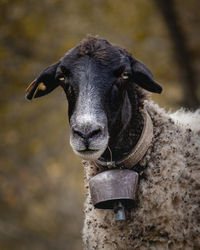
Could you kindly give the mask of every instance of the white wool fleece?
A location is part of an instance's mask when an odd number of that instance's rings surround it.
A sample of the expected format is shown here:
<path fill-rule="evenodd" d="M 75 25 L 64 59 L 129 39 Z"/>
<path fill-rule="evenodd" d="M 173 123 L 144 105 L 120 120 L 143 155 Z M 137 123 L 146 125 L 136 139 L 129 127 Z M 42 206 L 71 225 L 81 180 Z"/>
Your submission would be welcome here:
<path fill-rule="evenodd" d="M 189 250 L 200 249 L 200 148 L 200 134 L 195 130 L 189 129 L 188 125 L 184 126 L 182 122 L 179 124 L 173 120 L 178 114 L 171 116 L 152 102 L 147 101 L 145 105 L 147 110 L 151 116 L 154 128 L 154 137 L 151 145 L 146 154 L 140 162 L 141 165 L 146 167 L 144 173 L 146 177 L 139 180 L 138 197 L 135 208 L 126 212 L 127 221 L 117 222 L 114 220 L 113 211 L 96 209 L 92 205 L 88 183 L 91 177 L 105 170 L 98 167 L 90 161 L 84 161 L 85 175 L 85 184 L 87 192 L 87 198 L 85 204 L 85 219 L 83 233 L 84 249 L 89 250 L 129 250 L 133 249 L 142 250 L 165 250 L 169 249 L 176 250 Z M 190 115 L 191 118 L 184 118 L 184 112 L 181 112 L 181 121 L 186 119 L 186 124 L 198 118 L 199 111 Z"/>
<path fill-rule="evenodd" d="M 195 131 L 200 131 L 200 109 L 199 109 L 194 112 L 188 111 L 183 108 L 182 108 L 174 113 L 170 114 L 170 117 L 176 121 L 177 123 L 182 124 L 187 127 Z"/>

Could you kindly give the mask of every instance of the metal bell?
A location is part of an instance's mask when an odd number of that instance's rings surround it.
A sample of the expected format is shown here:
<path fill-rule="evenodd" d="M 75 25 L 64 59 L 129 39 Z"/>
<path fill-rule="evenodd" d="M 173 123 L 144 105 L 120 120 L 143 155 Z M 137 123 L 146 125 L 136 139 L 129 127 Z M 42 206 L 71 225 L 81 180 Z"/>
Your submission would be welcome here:
<path fill-rule="evenodd" d="M 134 200 L 136 199 L 136 195 L 138 180 L 138 173 L 132 170 L 124 169 L 114 169 L 112 170 L 104 171 L 90 179 L 89 184 L 90 189 L 91 197 L 94 207 L 101 209 L 114 209 L 115 215 L 115 220 L 120 221 L 125 219 L 125 208 L 132 208 L 134 205 Z"/>

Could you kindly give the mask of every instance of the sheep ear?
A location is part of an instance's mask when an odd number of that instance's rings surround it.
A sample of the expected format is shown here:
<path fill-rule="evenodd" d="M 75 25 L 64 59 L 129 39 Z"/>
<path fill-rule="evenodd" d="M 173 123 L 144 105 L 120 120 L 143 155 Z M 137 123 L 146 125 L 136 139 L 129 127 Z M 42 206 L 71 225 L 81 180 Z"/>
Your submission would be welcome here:
<path fill-rule="evenodd" d="M 59 62 L 48 67 L 40 74 L 38 78 L 37 78 L 27 87 L 26 92 L 26 98 L 30 100 L 33 98 L 35 98 L 43 96 L 49 93 L 55 89 L 59 84 L 59 80 L 55 79 L 56 71 L 59 64 Z"/>
<path fill-rule="evenodd" d="M 160 94 L 162 91 L 162 87 L 156 82 L 155 81 L 153 75 L 147 66 L 143 64 L 143 63 L 139 61 L 134 59 L 132 62 L 132 66 L 133 76 L 134 82 L 143 88 L 151 92 L 158 93 Z"/>

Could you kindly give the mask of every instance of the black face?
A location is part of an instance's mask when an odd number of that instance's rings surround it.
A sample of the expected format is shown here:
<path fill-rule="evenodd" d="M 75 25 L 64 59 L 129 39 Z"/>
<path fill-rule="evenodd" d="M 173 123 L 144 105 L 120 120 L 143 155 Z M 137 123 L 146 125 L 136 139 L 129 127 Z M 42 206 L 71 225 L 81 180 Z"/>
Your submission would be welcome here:
<path fill-rule="evenodd" d="M 124 98 L 126 91 L 127 84 L 131 79 L 132 75 L 129 58 L 122 56 L 116 49 L 110 50 L 105 56 L 103 61 L 90 55 L 84 55 L 77 58 L 77 52 L 74 51 L 64 57 L 57 68 L 56 77 L 61 83 L 66 93 L 69 104 L 69 119 L 71 130 L 70 142 L 74 152 L 83 158 L 90 159 L 95 159 L 99 158 L 106 148 L 108 144 L 109 136 L 109 129 L 116 122 L 124 102 Z M 112 58 L 108 58 L 110 54 Z M 114 54 L 116 56 L 112 59 Z"/>
<path fill-rule="evenodd" d="M 127 90 L 129 86 L 135 82 L 146 89 L 155 92 L 161 92 L 161 87 L 154 81 L 151 73 L 145 65 L 134 59 L 124 50 L 112 45 L 105 40 L 94 38 L 90 38 L 69 52 L 57 63 L 44 70 L 38 78 L 31 85 L 28 89 L 28 93 L 27 98 L 38 97 L 46 94 L 53 90 L 57 86 L 61 85 L 65 91 L 69 104 L 69 119 L 71 131 L 70 143 L 75 153 L 85 159 L 93 160 L 99 158 L 108 146 L 110 132 L 116 124 L 122 115 L 122 111 L 126 110 L 127 100 Z"/>

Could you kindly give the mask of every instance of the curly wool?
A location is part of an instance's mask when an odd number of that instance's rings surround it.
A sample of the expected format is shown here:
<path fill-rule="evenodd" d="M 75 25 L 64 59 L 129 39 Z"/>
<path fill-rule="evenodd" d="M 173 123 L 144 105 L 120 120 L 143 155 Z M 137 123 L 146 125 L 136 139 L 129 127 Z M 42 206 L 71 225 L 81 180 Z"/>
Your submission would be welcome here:
<path fill-rule="evenodd" d="M 95 209 L 92 204 L 88 184 L 90 178 L 106 170 L 97 166 L 92 162 L 88 161 L 83 162 L 85 170 L 85 184 L 87 191 L 87 197 L 85 205 L 85 219 L 83 233 L 84 249 L 90 250 L 95 249 L 119 250 L 132 249 L 182 249 L 187 250 L 200 248 L 200 208 L 199 210 L 200 198 L 199 194 L 200 188 L 200 130 L 192 130 L 179 121 L 179 123 L 162 109 L 152 102 L 148 101 L 145 104 L 147 110 L 151 116 L 154 128 L 154 137 L 151 145 L 146 154 L 140 162 L 140 165 L 144 167 L 144 174 L 146 178 L 140 180 L 138 191 L 138 197 L 135 208 L 126 212 L 127 221 L 121 222 L 114 222 L 113 210 L 103 210 Z M 197 116 L 196 121 L 200 125 L 200 116 Z"/>

